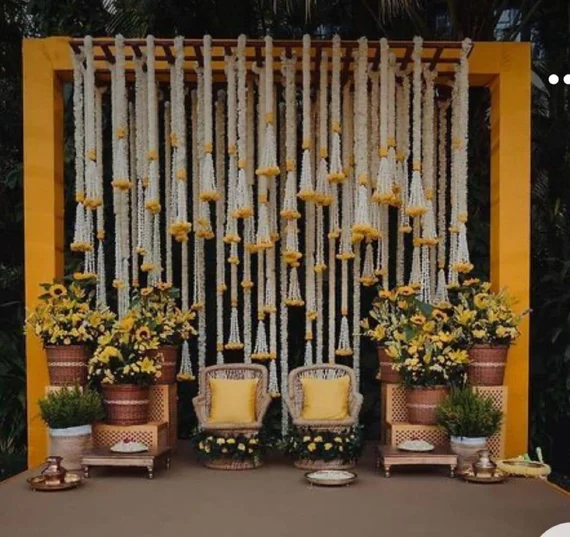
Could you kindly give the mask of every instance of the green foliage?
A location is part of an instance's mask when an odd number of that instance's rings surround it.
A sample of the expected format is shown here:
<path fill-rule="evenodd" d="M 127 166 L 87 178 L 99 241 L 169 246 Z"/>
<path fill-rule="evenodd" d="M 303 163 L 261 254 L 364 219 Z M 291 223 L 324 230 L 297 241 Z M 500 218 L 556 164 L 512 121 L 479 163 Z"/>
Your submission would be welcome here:
<path fill-rule="evenodd" d="M 355 461 L 361 456 L 363 444 L 362 441 L 362 427 L 356 426 L 342 432 L 322 431 L 317 431 L 309 429 L 292 427 L 289 432 L 288 436 L 284 439 L 283 446 L 285 453 L 297 459 L 318 460 L 330 461 L 339 459 L 345 462 L 350 462 Z"/>
<path fill-rule="evenodd" d="M 86 389 L 82 391 L 77 387 L 71 388 L 64 387 L 59 390 L 50 392 L 45 398 L 39 400 L 40 414 L 43 421 L 52 429 L 66 428 L 92 424 L 104 417 L 104 412 L 102 399 L 99 393 L 93 390 Z"/>
<path fill-rule="evenodd" d="M 192 441 L 195 448 L 200 458 L 205 459 L 217 459 L 221 458 L 232 459 L 241 461 L 250 459 L 259 460 L 268 445 L 261 434 L 256 434 L 249 436 L 239 433 L 221 436 L 212 434 L 205 431 L 200 431 L 193 436 Z"/>
<path fill-rule="evenodd" d="M 437 424 L 451 436 L 466 437 L 489 437 L 498 431 L 502 420 L 502 412 L 495 408 L 492 400 L 468 386 L 462 389 L 454 389 L 443 401 L 437 409 Z"/>

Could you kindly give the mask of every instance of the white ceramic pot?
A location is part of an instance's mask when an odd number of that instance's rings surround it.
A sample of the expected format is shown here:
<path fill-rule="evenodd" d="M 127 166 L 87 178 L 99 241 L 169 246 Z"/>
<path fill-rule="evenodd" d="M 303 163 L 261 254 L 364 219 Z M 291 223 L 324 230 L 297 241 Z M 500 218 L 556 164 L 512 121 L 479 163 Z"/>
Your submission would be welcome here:
<path fill-rule="evenodd" d="M 62 466 L 69 470 L 81 469 L 81 459 L 83 455 L 91 450 L 93 446 L 92 437 L 92 425 L 83 425 L 74 427 L 59 429 L 49 429 L 50 441 L 50 456 L 62 456 Z"/>
<path fill-rule="evenodd" d="M 458 471 L 463 472 L 473 464 L 477 459 L 477 455 L 478 451 L 487 448 L 487 437 L 463 437 L 451 436 L 450 438 L 451 450 L 458 455 Z"/>

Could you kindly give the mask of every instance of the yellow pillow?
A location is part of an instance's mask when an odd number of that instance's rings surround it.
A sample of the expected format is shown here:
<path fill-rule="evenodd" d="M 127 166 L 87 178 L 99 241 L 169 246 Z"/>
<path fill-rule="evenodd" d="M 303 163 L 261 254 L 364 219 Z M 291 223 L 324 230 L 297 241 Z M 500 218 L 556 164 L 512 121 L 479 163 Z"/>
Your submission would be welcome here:
<path fill-rule="evenodd" d="M 209 421 L 213 423 L 253 423 L 256 419 L 256 395 L 258 379 L 209 379 L 211 391 L 211 405 Z"/>
<path fill-rule="evenodd" d="M 328 379 L 306 378 L 301 379 L 303 390 L 303 407 L 301 417 L 308 420 L 342 420 L 348 418 L 349 414 L 348 409 L 348 404 L 350 380 L 349 376 L 345 376 L 335 379 Z"/>

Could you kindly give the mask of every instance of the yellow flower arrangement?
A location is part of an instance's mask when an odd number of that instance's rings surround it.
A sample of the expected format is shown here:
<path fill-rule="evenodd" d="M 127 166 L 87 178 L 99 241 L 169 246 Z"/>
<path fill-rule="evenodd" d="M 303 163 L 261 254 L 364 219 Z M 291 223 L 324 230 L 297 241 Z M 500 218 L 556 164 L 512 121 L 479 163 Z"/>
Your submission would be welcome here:
<path fill-rule="evenodd" d="M 468 345 L 480 344 L 503 345 L 510 345 L 517 339 L 520 334 L 518 327 L 523 317 L 528 314 L 528 310 L 518 314 L 514 309 L 515 303 L 513 299 L 504 289 L 495 293 L 491 289 L 491 283 L 474 278 L 466 280 L 449 291 L 452 307 L 452 315 L 457 323 L 462 329 L 461 336 L 464 343 Z"/>
<path fill-rule="evenodd" d="M 30 330 L 40 338 L 44 345 L 82 345 L 96 342 L 99 336 L 109 329 L 115 319 L 114 314 L 106 308 L 100 311 L 93 309 L 94 297 L 94 279 L 85 279 L 65 278 L 64 280 L 42 285 L 45 292 L 39 296 L 40 301 L 26 320 L 26 329 Z"/>

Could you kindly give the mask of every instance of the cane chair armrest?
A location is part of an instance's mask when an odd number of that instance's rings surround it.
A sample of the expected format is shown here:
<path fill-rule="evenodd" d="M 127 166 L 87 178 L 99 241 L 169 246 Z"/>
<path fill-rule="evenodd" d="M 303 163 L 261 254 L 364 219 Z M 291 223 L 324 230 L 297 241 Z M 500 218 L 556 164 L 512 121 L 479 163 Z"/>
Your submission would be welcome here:
<path fill-rule="evenodd" d="M 363 395 L 357 392 L 352 392 L 349 404 L 349 413 L 352 419 L 353 419 L 355 423 L 358 419 L 363 402 Z"/>
<path fill-rule="evenodd" d="M 193 406 L 195 411 L 198 423 L 202 428 L 206 424 L 208 420 L 208 416 L 206 414 L 206 400 L 205 395 L 199 394 L 192 399 Z"/>

